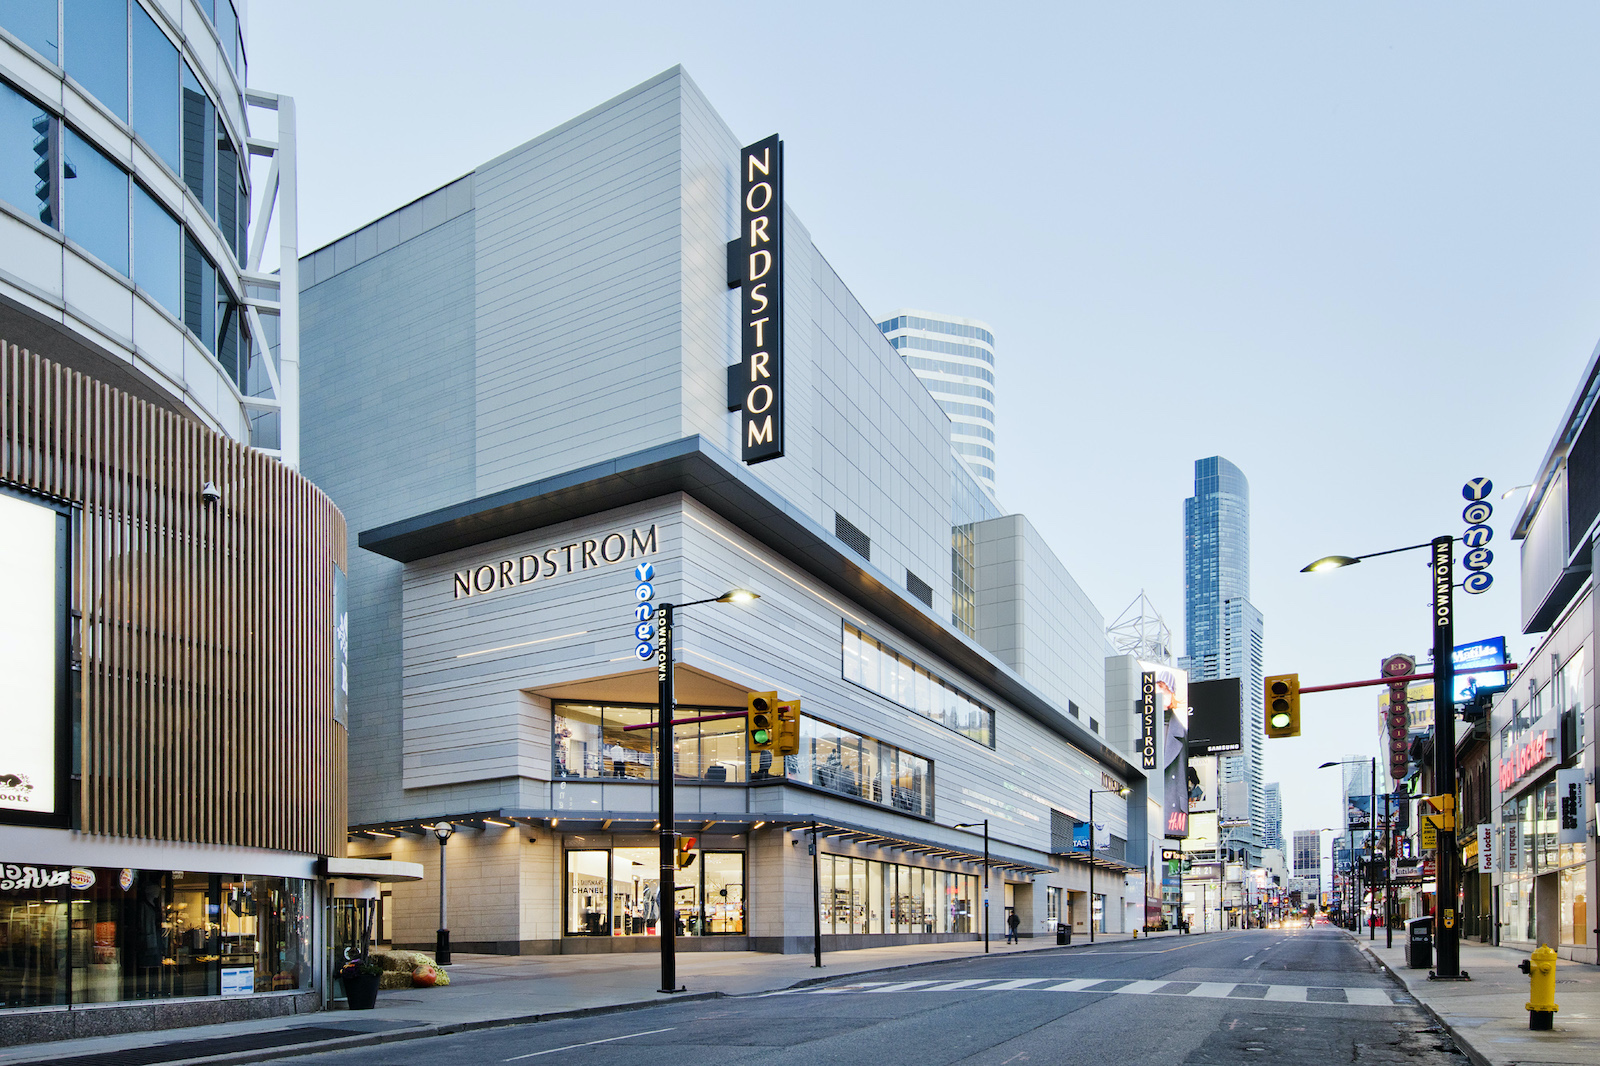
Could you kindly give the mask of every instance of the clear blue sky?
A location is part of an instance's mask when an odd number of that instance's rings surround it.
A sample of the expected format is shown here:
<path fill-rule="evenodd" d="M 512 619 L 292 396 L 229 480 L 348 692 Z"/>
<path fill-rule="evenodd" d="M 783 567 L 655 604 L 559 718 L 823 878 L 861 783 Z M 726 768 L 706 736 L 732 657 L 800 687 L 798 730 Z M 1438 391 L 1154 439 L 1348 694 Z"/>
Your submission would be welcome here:
<path fill-rule="evenodd" d="M 1267 673 L 1299 671 L 1305 685 L 1372 676 L 1386 653 L 1427 653 L 1427 580 L 1422 552 L 1314 577 L 1296 571 L 1318 555 L 1381 550 L 1460 531 L 1460 483 L 1481 474 L 1508 488 L 1530 479 L 1600 331 L 1597 97 L 1592 45 L 1600 36 L 1600 5 L 1427 3 L 669 4 L 256 1 L 251 8 L 251 83 L 298 98 L 302 249 L 316 247 L 679 62 L 743 139 L 784 135 L 789 201 L 869 312 L 910 305 L 986 319 L 998 338 L 999 496 L 1041 529 L 1109 621 L 1145 588 L 1182 639 L 1182 500 L 1192 489 L 1192 460 L 1220 452 L 1245 470 L 1253 491 L 1253 593 L 1267 620 Z M 1304 738 L 1268 744 L 1267 780 L 1282 780 L 1285 832 L 1338 823 L 1337 772 L 1312 769 L 1327 757 L 1377 753 L 1375 695 L 1364 690 L 1306 699 Z M 1513 512 L 1497 495 L 1495 589 L 1461 606 L 1462 640 L 1505 633 L 1521 657 Z"/>

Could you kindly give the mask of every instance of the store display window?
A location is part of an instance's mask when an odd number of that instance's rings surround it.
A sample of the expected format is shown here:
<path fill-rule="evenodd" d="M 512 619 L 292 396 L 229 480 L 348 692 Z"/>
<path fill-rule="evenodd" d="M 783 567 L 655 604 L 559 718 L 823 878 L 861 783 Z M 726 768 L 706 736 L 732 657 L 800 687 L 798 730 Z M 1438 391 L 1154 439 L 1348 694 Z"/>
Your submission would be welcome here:
<path fill-rule="evenodd" d="M 237 876 L 190 872 L 0 864 L 0 1007 L 42 1006 L 298 990 L 311 987 L 310 882 L 297 879 Z"/>
<path fill-rule="evenodd" d="M 657 936 L 660 907 L 659 851 L 655 846 L 566 851 L 566 936 Z M 676 897 L 673 909 L 677 917 L 677 936 L 744 935 L 746 928 L 744 852 L 691 850 L 675 878 Z"/>

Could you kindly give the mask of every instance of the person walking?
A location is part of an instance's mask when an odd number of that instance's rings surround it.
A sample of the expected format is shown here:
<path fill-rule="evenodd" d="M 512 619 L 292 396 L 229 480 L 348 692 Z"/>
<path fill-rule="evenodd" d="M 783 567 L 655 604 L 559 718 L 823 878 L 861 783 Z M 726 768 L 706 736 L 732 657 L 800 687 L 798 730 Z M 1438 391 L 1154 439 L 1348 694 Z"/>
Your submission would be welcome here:
<path fill-rule="evenodd" d="M 1018 914 L 1013 910 L 1007 917 L 1006 922 L 1008 930 L 1006 943 L 1020 943 L 1019 933 L 1018 932 L 1021 920 Z"/>

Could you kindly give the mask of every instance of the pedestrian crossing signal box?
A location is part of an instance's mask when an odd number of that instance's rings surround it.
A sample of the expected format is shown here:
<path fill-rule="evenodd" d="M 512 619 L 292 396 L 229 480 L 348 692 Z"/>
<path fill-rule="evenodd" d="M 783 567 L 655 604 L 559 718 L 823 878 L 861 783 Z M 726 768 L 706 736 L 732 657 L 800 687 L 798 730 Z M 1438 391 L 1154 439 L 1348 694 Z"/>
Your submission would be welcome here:
<path fill-rule="evenodd" d="M 775 705 L 777 717 L 775 738 L 772 750 L 775 755 L 780 757 L 798 754 L 800 749 L 800 722 L 801 700 L 781 701 Z"/>
<path fill-rule="evenodd" d="M 1455 796 L 1450 794 L 1423 798 L 1422 802 L 1425 818 L 1431 820 L 1436 830 L 1454 831 L 1456 827 L 1454 811 L 1455 807 Z"/>

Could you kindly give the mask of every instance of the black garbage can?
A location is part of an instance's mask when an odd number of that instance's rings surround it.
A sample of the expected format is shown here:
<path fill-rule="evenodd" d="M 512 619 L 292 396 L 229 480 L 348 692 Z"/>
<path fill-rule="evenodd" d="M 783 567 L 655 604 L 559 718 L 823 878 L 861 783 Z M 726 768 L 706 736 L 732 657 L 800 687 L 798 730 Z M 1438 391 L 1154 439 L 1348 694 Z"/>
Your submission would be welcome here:
<path fill-rule="evenodd" d="M 1406 925 L 1407 962 L 1410 969 L 1430 969 L 1432 965 L 1433 948 L 1432 939 L 1433 917 L 1428 916 L 1407 920 Z"/>
<path fill-rule="evenodd" d="M 1058 923 L 1056 930 L 1056 938 L 1058 946 L 1066 946 L 1071 944 L 1071 930 L 1065 923 Z"/>

